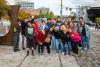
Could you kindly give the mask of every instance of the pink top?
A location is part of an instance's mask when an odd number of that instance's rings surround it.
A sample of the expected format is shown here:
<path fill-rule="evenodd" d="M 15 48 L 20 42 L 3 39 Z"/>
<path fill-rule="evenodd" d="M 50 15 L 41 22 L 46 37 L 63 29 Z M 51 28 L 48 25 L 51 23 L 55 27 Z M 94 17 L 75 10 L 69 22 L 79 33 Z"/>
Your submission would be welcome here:
<path fill-rule="evenodd" d="M 77 42 L 81 40 L 81 36 L 77 33 L 79 32 L 74 32 L 69 34 L 72 34 L 70 36 L 72 40 L 72 41 Z"/>

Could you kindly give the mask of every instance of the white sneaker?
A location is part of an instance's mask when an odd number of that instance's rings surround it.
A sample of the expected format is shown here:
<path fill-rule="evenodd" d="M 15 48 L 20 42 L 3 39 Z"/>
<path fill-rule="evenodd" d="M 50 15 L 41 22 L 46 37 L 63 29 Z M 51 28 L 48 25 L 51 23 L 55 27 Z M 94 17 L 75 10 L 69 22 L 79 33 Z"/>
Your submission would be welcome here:
<path fill-rule="evenodd" d="M 63 55 L 66 53 L 62 52 Z"/>

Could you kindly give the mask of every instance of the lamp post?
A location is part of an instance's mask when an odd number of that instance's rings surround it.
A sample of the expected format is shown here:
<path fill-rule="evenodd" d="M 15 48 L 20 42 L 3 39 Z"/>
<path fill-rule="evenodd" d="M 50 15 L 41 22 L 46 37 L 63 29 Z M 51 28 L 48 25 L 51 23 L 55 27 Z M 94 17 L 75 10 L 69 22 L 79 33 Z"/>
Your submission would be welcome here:
<path fill-rule="evenodd" d="M 61 20 L 62 18 L 62 9 L 63 5 L 62 1 L 64 0 L 61 0 L 61 10 L 60 12 L 61 16 Z"/>

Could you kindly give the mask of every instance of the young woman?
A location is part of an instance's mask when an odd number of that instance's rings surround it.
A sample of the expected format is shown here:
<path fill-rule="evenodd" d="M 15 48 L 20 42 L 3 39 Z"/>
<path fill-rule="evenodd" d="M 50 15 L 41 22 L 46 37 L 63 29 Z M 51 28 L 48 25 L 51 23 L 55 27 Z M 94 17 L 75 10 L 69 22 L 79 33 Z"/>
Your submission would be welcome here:
<path fill-rule="evenodd" d="M 60 36 L 62 41 L 63 49 L 62 47 L 64 54 L 64 55 L 69 54 L 71 49 L 71 44 L 69 44 L 70 39 L 68 35 L 68 26 L 62 25 L 61 27 Z"/>
<path fill-rule="evenodd" d="M 69 29 L 70 38 L 71 38 L 72 49 L 73 53 L 78 54 L 78 47 L 81 43 L 81 37 L 77 31 L 76 27 L 72 28 L 74 29 Z"/>
<path fill-rule="evenodd" d="M 44 30 L 39 30 L 38 34 L 36 38 L 38 43 L 38 51 L 39 55 L 43 55 L 44 53 L 44 42 L 47 35 L 46 35 Z"/>

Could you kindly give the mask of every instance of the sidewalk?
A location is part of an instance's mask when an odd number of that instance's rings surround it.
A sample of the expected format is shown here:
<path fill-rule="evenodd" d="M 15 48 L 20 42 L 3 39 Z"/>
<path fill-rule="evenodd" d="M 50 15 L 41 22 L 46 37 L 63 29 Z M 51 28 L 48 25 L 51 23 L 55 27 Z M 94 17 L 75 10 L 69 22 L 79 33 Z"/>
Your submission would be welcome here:
<path fill-rule="evenodd" d="M 42 56 L 39 56 L 35 50 L 35 56 L 32 56 L 30 55 L 27 57 L 26 58 L 21 65 L 22 66 L 18 66 L 24 58 L 26 54 L 26 51 L 22 50 L 19 52 L 14 53 L 12 50 L 12 47 L 10 46 L 0 46 L 0 67 L 62 67 L 60 66 L 59 55 L 55 55 L 54 53 L 49 54 L 51 55 L 46 54 Z M 79 67 L 74 57 L 72 56 L 67 56 L 61 55 L 61 59 L 62 61 L 63 67 Z"/>

